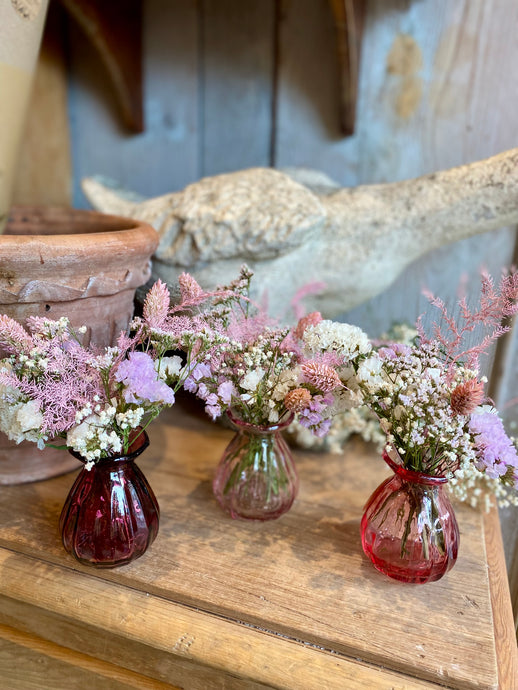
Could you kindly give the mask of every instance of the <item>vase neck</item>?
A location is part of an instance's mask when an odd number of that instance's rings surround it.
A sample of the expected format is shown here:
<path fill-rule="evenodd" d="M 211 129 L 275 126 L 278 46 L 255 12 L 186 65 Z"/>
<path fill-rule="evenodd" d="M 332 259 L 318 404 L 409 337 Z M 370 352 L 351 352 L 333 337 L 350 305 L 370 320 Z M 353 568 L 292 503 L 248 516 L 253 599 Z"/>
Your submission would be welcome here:
<path fill-rule="evenodd" d="M 146 431 L 139 428 L 134 431 L 128 450 L 119 454 L 99 458 L 96 462 L 96 465 L 102 464 L 105 468 L 117 466 L 121 467 L 125 463 L 132 463 L 149 445 L 149 438 Z M 86 460 L 79 452 L 69 449 L 69 452 L 77 459 L 86 465 Z"/>
<path fill-rule="evenodd" d="M 402 463 L 401 459 L 396 452 L 396 459 L 391 458 L 385 449 L 383 451 L 383 459 L 392 470 L 396 474 L 404 481 L 408 482 L 433 486 L 440 486 L 446 484 L 448 480 L 447 477 L 441 476 L 431 476 L 421 472 L 405 468 Z"/>
<path fill-rule="evenodd" d="M 230 409 L 229 408 L 226 412 L 228 418 L 232 425 L 239 431 L 252 434 L 272 434 L 288 427 L 292 422 L 294 417 L 293 412 L 276 424 L 254 424 L 240 419 L 236 412 Z"/>

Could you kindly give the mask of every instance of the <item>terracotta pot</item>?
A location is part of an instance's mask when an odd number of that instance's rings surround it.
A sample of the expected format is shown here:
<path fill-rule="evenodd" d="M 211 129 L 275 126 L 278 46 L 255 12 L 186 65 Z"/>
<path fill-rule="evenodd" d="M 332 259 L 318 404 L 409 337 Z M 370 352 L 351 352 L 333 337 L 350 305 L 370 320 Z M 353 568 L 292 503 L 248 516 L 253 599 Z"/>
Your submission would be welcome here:
<path fill-rule="evenodd" d="M 0 235 L 0 311 L 23 323 L 28 316 L 45 316 L 54 319 L 67 315 L 74 326 L 86 325 L 85 342 L 101 346 L 114 344 L 121 330 L 125 330 L 132 316 L 135 290 L 149 279 L 151 272 L 151 257 L 158 243 L 158 235 L 151 226 L 134 220 L 105 215 L 98 212 L 46 207 L 13 207 L 4 235 Z M 48 449 L 40 451 L 31 443 L 13 444 L 0 432 L 0 484 L 23 483 L 47 478 L 77 468 L 78 462 L 64 450 Z"/>

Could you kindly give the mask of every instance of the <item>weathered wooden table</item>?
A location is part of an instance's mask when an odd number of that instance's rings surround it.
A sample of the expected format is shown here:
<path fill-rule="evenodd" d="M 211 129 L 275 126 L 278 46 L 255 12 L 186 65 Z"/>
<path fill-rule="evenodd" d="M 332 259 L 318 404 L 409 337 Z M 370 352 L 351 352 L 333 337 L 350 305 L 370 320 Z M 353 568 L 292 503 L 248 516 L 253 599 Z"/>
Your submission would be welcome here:
<path fill-rule="evenodd" d="M 377 573 L 362 553 L 358 526 L 364 501 L 387 472 L 381 459 L 361 441 L 351 441 L 343 456 L 296 452 L 301 484 L 300 495 L 290 512 L 277 521 L 262 524 L 233 521 L 222 512 L 211 495 L 211 474 L 231 433 L 176 406 L 150 428 L 151 445 L 139 462 L 156 493 L 162 509 L 160 532 L 151 549 L 132 565 L 104 572 L 81 566 L 62 549 L 57 526 L 59 513 L 74 476 L 68 475 L 40 483 L 0 488 L 0 687 L 7 690 L 158 688 L 294 688 L 298 690 L 397 688 L 518 688 L 516 648 L 497 514 L 486 517 L 460 506 L 461 552 L 455 568 L 439 582 L 418 586 L 400 584 Z"/>

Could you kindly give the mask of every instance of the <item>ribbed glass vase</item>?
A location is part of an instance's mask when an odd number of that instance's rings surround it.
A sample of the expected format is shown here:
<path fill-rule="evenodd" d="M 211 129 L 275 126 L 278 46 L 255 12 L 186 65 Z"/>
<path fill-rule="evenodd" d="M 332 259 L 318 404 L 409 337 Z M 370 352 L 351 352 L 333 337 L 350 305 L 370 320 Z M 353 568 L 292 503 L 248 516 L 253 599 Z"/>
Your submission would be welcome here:
<path fill-rule="evenodd" d="M 447 478 L 431 476 L 406 469 L 393 460 L 384 452 L 382 456 L 394 473 L 377 488 L 367 502 L 361 522 L 361 534 L 363 550 L 378 570 L 391 578 L 407 583 L 425 583 L 440 579 L 456 563 L 459 540 L 459 533 L 455 514 L 446 490 Z"/>
<path fill-rule="evenodd" d="M 231 409 L 226 414 L 237 432 L 225 450 L 216 471 L 213 483 L 213 491 L 221 507 L 234 518 L 264 521 L 277 518 L 289 510 L 297 494 L 298 488 L 298 477 L 291 451 L 280 432 L 291 423 L 293 416 L 276 425 L 260 426 L 241 421 Z"/>
<path fill-rule="evenodd" d="M 82 468 L 68 495 L 60 517 L 60 527 L 63 544 L 66 550 L 82 563 L 102 568 L 110 568 L 127 564 L 143 555 L 158 533 L 160 511 L 157 500 L 143 473 L 135 463 L 135 459 L 149 446 L 147 433 L 143 430 L 136 438 L 127 454 L 101 459 L 89 470 Z M 77 452 L 69 451 L 78 459 L 85 462 Z"/>

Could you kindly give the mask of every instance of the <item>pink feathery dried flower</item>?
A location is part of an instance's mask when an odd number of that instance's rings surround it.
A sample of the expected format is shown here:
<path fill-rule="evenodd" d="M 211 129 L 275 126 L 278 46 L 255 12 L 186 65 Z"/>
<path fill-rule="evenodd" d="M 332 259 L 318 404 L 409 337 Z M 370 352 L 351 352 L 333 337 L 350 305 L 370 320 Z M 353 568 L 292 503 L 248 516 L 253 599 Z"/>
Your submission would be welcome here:
<path fill-rule="evenodd" d="M 6 315 L 0 313 L 0 350 L 3 349 L 10 353 L 29 353 L 34 346 L 32 338 L 18 322 Z"/>
<path fill-rule="evenodd" d="M 471 379 L 460 384 L 451 392 L 450 405 L 453 412 L 457 415 L 468 415 L 474 412 L 479 405 L 481 405 L 484 399 L 484 383 L 475 379 Z"/>
<path fill-rule="evenodd" d="M 309 360 L 301 365 L 301 369 L 306 381 L 314 386 L 323 393 L 329 392 L 343 385 L 342 384 L 338 375 L 335 370 L 325 364 L 313 360 Z"/>
<path fill-rule="evenodd" d="M 300 340 L 303 336 L 305 330 L 310 326 L 316 325 L 322 321 L 322 317 L 320 312 L 312 312 L 301 318 L 298 322 L 294 332 L 296 337 Z"/>
<path fill-rule="evenodd" d="M 143 307 L 143 316 L 148 325 L 152 328 L 160 328 L 166 319 L 168 314 L 170 299 L 169 291 L 166 285 L 161 280 L 157 280 L 151 288 L 146 297 Z"/>
<path fill-rule="evenodd" d="M 470 368 L 477 369 L 479 357 L 487 352 L 490 345 L 498 338 L 509 330 L 510 325 L 501 321 L 518 312 L 518 272 L 513 268 L 510 272 L 503 274 L 497 288 L 490 274 L 482 271 L 479 306 L 471 310 L 465 296 L 457 303 L 460 314 L 458 321 L 448 310 L 444 302 L 427 290 L 423 292 L 432 306 L 438 309 L 441 315 L 441 323 L 433 322 L 432 327 L 433 336 L 427 336 L 421 315 L 415 325 L 422 344 L 434 339 L 441 344 L 453 373 L 455 363 L 465 361 Z M 466 342 L 475 329 L 481 327 L 486 331 L 477 344 L 467 347 Z"/>
<path fill-rule="evenodd" d="M 203 291 L 201 287 L 193 277 L 189 274 L 184 272 L 179 276 L 178 280 L 181 296 L 181 302 L 190 302 L 195 301 L 203 295 Z"/>
<path fill-rule="evenodd" d="M 306 296 L 318 294 L 327 288 L 326 282 L 319 281 L 315 281 L 306 284 L 299 288 L 291 300 L 290 304 L 296 319 L 299 319 L 303 317 L 305 310 L 302 302 Z"/>
<path fill-rule="evenodd" d="M 311 401 L 312 397 L 309 391 L 304 388 L 298 388 L 290 391 L 284 396 L 284 403 L 287 409 L 295 413 L 298 413 L 307 408 Z"/>

